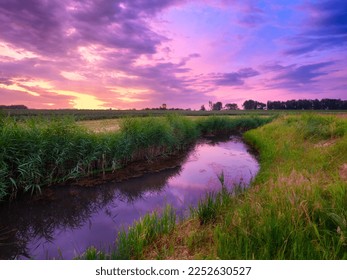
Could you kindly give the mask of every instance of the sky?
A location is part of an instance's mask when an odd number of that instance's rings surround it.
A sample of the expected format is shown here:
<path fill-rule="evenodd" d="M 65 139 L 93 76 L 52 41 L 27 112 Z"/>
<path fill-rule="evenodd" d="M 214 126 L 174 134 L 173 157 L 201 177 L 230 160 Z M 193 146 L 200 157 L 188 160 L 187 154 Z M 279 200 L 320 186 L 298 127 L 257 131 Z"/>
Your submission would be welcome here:
<path fill-rule="evenodd" d="M 136 109 L 158 107 L 165 103 L 168 108 L 184 108 L 199 109 L 203 104 L 207 107 L 208 102 L 236 103 L 240 106 L 247 98 L 263 102 L 270 100 L 309 99 L 335 98 L 347 99 L 347 0 L 312 1 L 302 0 L 265 1 L 247 0 L 47 0 L 0 0 L 0 105 L 23 104 L 30 108 L 53 109 L 67 108 L 90 109 Z"/>

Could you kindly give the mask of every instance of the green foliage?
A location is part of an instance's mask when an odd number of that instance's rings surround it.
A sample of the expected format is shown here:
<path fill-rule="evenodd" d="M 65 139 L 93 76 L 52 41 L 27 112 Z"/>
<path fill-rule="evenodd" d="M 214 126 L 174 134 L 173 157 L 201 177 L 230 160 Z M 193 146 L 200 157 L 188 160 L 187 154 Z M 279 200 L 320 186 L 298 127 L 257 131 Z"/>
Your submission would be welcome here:
<path fill-rule="evenodd" d="M 202 120 L 194 121 L 178 115 L 169 114 L 165 117 L 126 118 L 122 121 L 120 131 L 116 132 L 91 133 L 77 125 L 73 118 L 30 118 L 20 122 L 8 117 L 0 117 L 0 200 L 7 198 L 14 198 L 18 192 L 40 192 L 42 187 L 96 173 L 114 170 L 132 161 L 139 160 L 149 160 L 155 157 L 172 154 L 185 149 L 201 135 L 209 131 L 218 131 L 222 133 L 248 129 L 262 124 L 270 120 L 266 118 L 253 117 L 246 120 L 241 118 L 213 117 Z"/>
<path fill-rule="evenodd" d="M 216 198 L 214 193 L 208 193 L 205 199 L 201 201 L 199 201 L 196 211 L 201 225 L 207 224 L 216 220 L 218 208 L 218 202 L 219 202 Z"/>
<path fill-rule="evenodd" d="M 323 140 L 331 138 L 343 136 L 346 130 L 346 124 L 342 120 L 338 120 L 335 116 L 325 117 L 319 115 L 307 114 L 302 117 L 300 125 L 303 130 L 305 138 Z"/>
<path fill-rule="evenodd" d="M 175 232 L 167 238 L 169 244 L 164 244 L 165 248 L 175 248 L 175 236 L 189 248 L 190 257 L 229 259 L 347 259 L 347 193 L 346 182 L 339 173 L 342 165 L 346 163 L 347 153 L 347 133 L 346 121 L 328 117 L 306 115 L 293 117 L 280 117 L 270 124 L 244 133 L 246 140 L 259 151 L 261 168 L 251 188 L 246 190 L 237 185 L 229 192 L 224 184 L 224 173 L 218 176 L 222 186 L 220 192 L 208 194 L 199 204 L 197 208 L 192 210 L 192 218 L 199 222 L 195 228 L 191 222 L 190 232 L 177 226 L 183 232 Z M 163 233 L 168 235 L 174 228 L 164 231 L 152 220 L 144 219 L 127 232 L 121 233 L 117 242 L 119 250 L 109 254 L 107 258 L 127 259 L 132 258 L 144 258 L 143 252 Z M 204 133 L 220 127 L 226 127 L 225 123 L 213 120 L 198 120 L 198 126 L 205 128 Z M 92 249 L 87 257 L 103 259 L 105 254 Z M 326 146 L 317 145 L 316 140 L 325 140 L 333 137 L 334 143 Z M 171 251 L 159 249 L 162 258 L 168 257 Z"/>
<path fill-rule="evenodd" d="M 232 118 L 224 116 L 211 116 L 207 118 L 201 118 L 197 120 L 198 127 L 202 134 L 212 134 L 214 135 L 227 134 L 244 131 L 258 127 L 272 121 L 273 117 L 266 117 L 252 116 Z"/>
<path fill-rule="evenodd" d="M 246 133 L 245 138 L 260 151 L 261 170 L 257 177 L 253 188 L 231 199 L 226 211 L 220 214 L 221 218 L 214 231 L 214 241 L 216 245 L 217 256 L 222 259 L 347 259 L 346 227 L 347 215 L 346 209 L 347 197 L 346 185 L 336 173 L 347 158 L 346 121 L 330 117 L 324 117 L 312 115 L 305 115 L 300 117 L 280 118 L 271 124 Z M 320 147 L 308 140 L 322 140 L 334 137 L 336 144 L 331 146 Z"/>
<path fill-rule="evenodd" d="M 234 187 L 230 192 L 223 185 L 224 179 L 222 174 L 218 176 L 223 188 L 218 192 L 207 195 L 192 212 L 189 230 L 179 225 L 173 235 L 166 239 L 168 243 L 164 247 L 187 246 L 190 258 L 221 259 L 347 259 L 347 192 L 344 168 L 347 156 L 347 133 L 346 120 L 328 117 L 305 115 L 293 117 L 284 116 L 267 125 L 245 133 L 244 138 L 259 151 L 261 168 L 251 188 Z M 168 251 L 162 258 L 172 257 Z M 161 248 L 154 249 L 163 252 Z M 181 257 L 175 253 L 175 258 Z"/>
<path fill-rule="evenodd" d="M 142 258 L 145 248 L 156 240 L 160 236 L 172 232 L 176 224 L 176 216 L 174 210 L 168 205 L 160 216 L 157 212 L 146 215 L 126 230 L 122 230 L 119 234 L 114 248 L 111 248 L 110 253 L 104 253 L 103 251 L 99 251 L 93 247 L 89 248 L 81 257 L 83 259 L 115 259 L 119 260 L 138 259 Z"/>

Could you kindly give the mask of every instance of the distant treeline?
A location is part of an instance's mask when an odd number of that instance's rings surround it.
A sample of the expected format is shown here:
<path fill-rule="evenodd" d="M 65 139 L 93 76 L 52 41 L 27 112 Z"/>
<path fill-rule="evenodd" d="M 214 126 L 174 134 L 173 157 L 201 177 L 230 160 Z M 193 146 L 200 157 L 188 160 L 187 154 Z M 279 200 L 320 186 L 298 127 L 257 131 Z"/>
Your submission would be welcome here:
<path fill-rule="evenodd" d="M 0 105 L 0 109 L 28 109 L 28 107 L 24 105 Z"/>
<path fill-rule="evenodd" d="M 270 110 L 347 110 L 347 100 L 335 99 L 323 99 L 319 100 L 317 99 L 311 100 L 313 99 L 298 99 L 300 100 L 277 101 L 267 101 L 267 109 Z"/>

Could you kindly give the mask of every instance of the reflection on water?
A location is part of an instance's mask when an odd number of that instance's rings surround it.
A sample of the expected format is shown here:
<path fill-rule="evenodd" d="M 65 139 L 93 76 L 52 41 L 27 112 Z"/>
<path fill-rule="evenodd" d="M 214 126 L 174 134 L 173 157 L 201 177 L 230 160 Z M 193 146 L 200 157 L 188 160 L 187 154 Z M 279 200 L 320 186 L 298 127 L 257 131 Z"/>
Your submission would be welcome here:
<path fill-rule="evenodd" d="M 254 157 L 248 152 L 247 147 L 237 136 L 223 141 L 203 140 L 180 162 L 178 167 L 148 174 L 119 183 L 110 182 L 101 186 L 87 188 L 75 187 L 64 187 L 54 188 L 51 196 L 29 201 L 16 201 L 0 207 L 0 259 L 27 258 L 42 259 L 59 258 L 70 259 L 79 254 L 83 253 L 86 248 L 92 245 L 101 248 L 105 248 L 114 242 L 119 230 L 131 224 L 137 219 L 147 213 L 156 210 L 160 211 L 169 203 L 176 209 L 179 215 L 183 216 L 187 214 L 190 206 L 194 206 L 208 191 L 221 189 L 217 175 L 224 173 L 226 185 L 231 187 L 238 184 L 248 185 L 250 181 L 258 171 L 258 164 Z"/>

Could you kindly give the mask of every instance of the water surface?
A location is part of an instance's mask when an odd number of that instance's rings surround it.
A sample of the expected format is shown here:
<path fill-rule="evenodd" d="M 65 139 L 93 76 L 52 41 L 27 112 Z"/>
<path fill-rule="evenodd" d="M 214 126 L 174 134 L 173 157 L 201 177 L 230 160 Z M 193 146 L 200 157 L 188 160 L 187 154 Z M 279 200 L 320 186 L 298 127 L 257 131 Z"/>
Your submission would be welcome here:
<path fill-rule="evenodd" d="M 186 156 L 182 158 L 177 167 L 155 172 L 121 182 L 109 182 L 102 185 L 86 188 L 69 186 L 53 188 L 53 194 L 48 198 L 20 201 L 16 201 L 9 204 L 0 206 L 0 259 L 7 259 L 20 258 L 46 259 L 57 258 L 70 259 L 84 252 L 86 248 L 92 245 L 101 248 L 106 248 L 114 242 L 119 230 L 130 225 L 142 216 L 149 212 L 162 210 L 168 204 L 172 205 L 180 216 L 186 216 L 189 212 L 189 207 L 197 204 L 199 200 L 204 197 L 207 192 L 221 189 L 218 177 L 223 171 L 226 185 L 231 188 L 236 184 L 247 186 L 257 172 L 259 167 L 257 161 L 239 137 L 234 136 L 226 140 L 220 141 L 209 139 L 201 140 Z"/>

